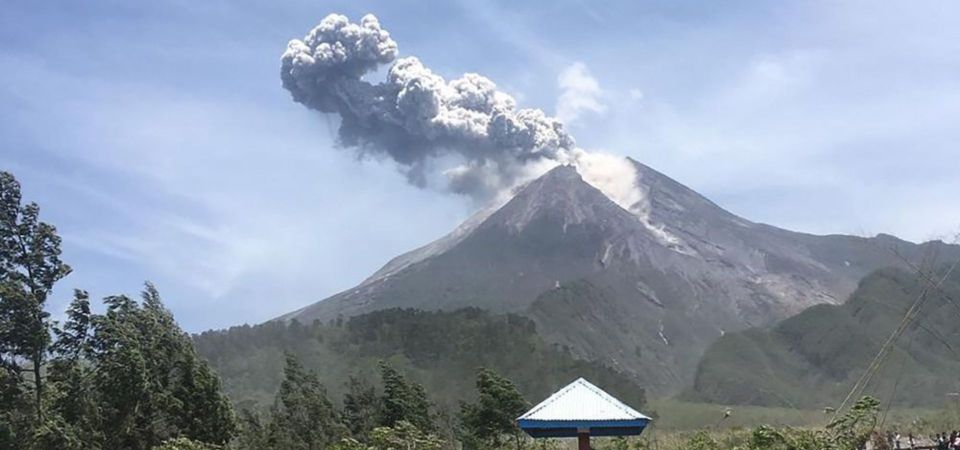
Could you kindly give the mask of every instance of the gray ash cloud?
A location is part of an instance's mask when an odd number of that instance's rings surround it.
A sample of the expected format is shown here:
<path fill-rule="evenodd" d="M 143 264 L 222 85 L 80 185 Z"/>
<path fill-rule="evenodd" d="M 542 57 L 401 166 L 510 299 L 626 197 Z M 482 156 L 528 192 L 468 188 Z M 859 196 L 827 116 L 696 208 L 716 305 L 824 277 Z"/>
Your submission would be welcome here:
<path fill-rule="evenodd" d="M 281 79 L 294 100 L 314 110 L 340 116 L 339 143 L 364 155 L 386 155 L 404 168 L 411 182 L 423 186 L 440 160 L 449 165 L 442 171 L 449 181 L 448 189 L 480 199 L 487 198 L 546 165 L 569 162 L 576 152 L 574 140 L 564 129 L 561 122 L 538 109 L 517 108 L 514 98 L 498 89 L 494 82 L 480 74 L 470 73 L 449 81 L 434 73 L 414 56 L 398 58 L 398 45 L 373 15 L 366 15 L 356 24 L 343 15 L 331 14 L 303 38 L 291 40 L 282 57 Z M 389 63 L 386 79 L 378 84 L 365 81 L 364 76 Z"/>

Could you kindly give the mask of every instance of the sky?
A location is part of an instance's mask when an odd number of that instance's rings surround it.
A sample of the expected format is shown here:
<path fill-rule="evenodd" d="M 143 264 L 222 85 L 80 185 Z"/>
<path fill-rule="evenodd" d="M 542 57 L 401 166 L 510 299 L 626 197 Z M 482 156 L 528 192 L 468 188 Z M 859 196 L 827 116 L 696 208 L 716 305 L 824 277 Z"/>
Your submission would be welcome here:
<path fill-rule="evenodd" d="M 21 182 L 25 199 L 40 203 L 42 219 L 55 225 L 63 238 L 63 256 L 75 271 L 61 282 L 50 309 L 62 311 L 73 288 L 87 289 L 93 297 L 137 293 L 146 279 L 155 284 L 183 327 L 193 332 L 267 320 L 356 285 L 392 257 L 444 235 L 478 207 L 473 201 L 435 187 L 415 188 L 390 160 L 359 157 L 336 145 L 337 120 L 295 104 L 279 82 L 280 57 L 290 39 L 301 38 L 329 13 L 342 13 L 354 20 L 373 12 L 398 44 L 400 56 L 415 55 L 447 79 L 471 72 L 483 74 L 516 98 L 519 106 L 539 108 L 562 119 L 581 147 L 632 157 L 693 188 L 725 208 L 751 220 L 809 233 L 892 234 L 915 241 L 954 236 L 960 228 L 960 3 L 953 1 L 628 1 L 597 3 L 578 0 L 543 2 L 493 1 L 411 2 L 235 0 L 129 2 L 109 0 L 94 2 L 7 0 L 0 15 L 0 170 L 11 171 Z"/>

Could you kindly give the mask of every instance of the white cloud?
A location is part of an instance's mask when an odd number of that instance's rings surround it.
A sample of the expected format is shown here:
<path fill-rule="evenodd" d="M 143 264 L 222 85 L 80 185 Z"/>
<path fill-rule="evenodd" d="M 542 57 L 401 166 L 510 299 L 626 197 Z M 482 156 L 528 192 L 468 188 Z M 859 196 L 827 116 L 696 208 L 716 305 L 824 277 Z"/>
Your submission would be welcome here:
<path fill-rule="evenodd" d="M 960 204 L 943 192 L 960 192 L 954 143 L 960 136 L 954 120 L 960 112 L 960 93 L 943 44 L 957 41 L 960 32 L 928 14 L 902 16 L 885 11 L 846 11 L 841 16 L 815 9 L 806 13 L 836 19 L 810 27 L 799 12 L 772 19 L 768 27 L 752 22 L 736 22 L 706 30 L 684 30 L 637 66 L 618 69 L 631 74 L 627 82 L 637 83 L 657 96 L 643 100 L 643 108 L 612 109 L 603 125 L 577 134 L 582 144 L 616 148 L 652 165 L 746 218 L 800 231 L 816 233 L 889 233 L 917 241 L 956 231 L 960 222 Z M 910 33 L 889 33 L 899 23 Z M 682 70 L 695 60 L 696 70 Z"/>
<path fill-rule="evenodd" d="M 556 115 L 563 123 L 568 125 L 576 122 L 584 112 L 590 112 L 600 114 L 604 113 L 608 108 L 599 100 L 603 93 L 598 81 L 589 71 L 586 65 L 581 62 L 575 62 L 564 69 L 558 77 L 558 85 L 562 92 L 556 103 Z"/>

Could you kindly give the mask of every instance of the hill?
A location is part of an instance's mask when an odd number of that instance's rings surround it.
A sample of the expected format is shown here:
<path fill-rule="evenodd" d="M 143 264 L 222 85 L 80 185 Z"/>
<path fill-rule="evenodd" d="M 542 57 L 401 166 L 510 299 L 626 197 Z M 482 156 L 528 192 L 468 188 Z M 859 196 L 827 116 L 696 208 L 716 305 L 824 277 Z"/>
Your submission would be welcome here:
<path fill-rule="evenodd" d="M 425 386 L 432 400 L 448 411 L 455 411 L 460 400 L 467 400 L 474 392 L 475 372 L 480 367 L 491 368 L 515 382 L 522 393 L 531 401 L 543 398 L 580 376 L 587 378 L 638 408 L 645 403 L 645 393 L 635 380 L 603 365 L 576 359 L 567 350 L 543 340 L 537 333 L 536 325 L 529 319 L 512 314 L 500 315 L 472 308 L 444 312 L 427 312 L 408 309 L 387 309 L 327 323 L 271 322 L 255 326 L 241 326 L 219 331 L 209 331 L 193 337 L 198 351 L 222 377 L 226 391 L 235 402 L 253 407 L 269 405 L 281 380 L 284 352 L 291 352 L 298 356 L 308 369 L 316 370 L 333 397 L 339 399 L 349 376 L 356 376 L 375 384 L 378 380 L 377 361 L 386 360 Z"/>
<path fill-rule="evenodd" d="M 835 406 L 842 400 L 912 305 L 925 290 L 914 274 L 898 269 L 882 269 L 866 277 L 848 301 L 841 305 L 817 305 L 768 329 L 755 328 L 725 335 L 707 350 L 698 367 L 692 389 L 685 394 L 687 398 L 720 403 L 800 407 L 818 407 Z M 960 272 L 954 271 L 944 283 L 940 292 L 930 291 L 916 321 L 896 342 L 894 349 L 866 389 L 868 393 L 902 406 L 942 406 L 946 399 L 945 394 L 957 391 L 960 368 L 960 303 Z"/>
<path fill-rule="evenodd" d="M 530 316 L 548 341 L 567 346 L 580 359 L 601 359 L 608 365 L 638 378 L 655 394 L 672 393 L 690 383 L 703 350 L 723 333 L 772 324 L 815 304 L 838 304 L 852 292 L 861 278 L 875 269 L 902 263 L 888 250 L 893 247 L 909 258 L 919 258 L 931 247 L 939 247 L 944 258 L 960 258 L 960 248 L 936 242 L 918 245 L 884 235 L 871 238 L 848 236 L 818 236 L 788 231 L 740 218 L 672 179 L 640 163 L 625 159 L 639 198 L 633 206 L 622 207 L 584 179 L 573 166 L 560 166 L 526 185 L 500 208 L 479 212 L 452 233 L 428 245 L 395 258 L 360 285 L 286 315 L 280 320 L 325 321 L 395 307 L 451 310 L 467 306 Z"/>

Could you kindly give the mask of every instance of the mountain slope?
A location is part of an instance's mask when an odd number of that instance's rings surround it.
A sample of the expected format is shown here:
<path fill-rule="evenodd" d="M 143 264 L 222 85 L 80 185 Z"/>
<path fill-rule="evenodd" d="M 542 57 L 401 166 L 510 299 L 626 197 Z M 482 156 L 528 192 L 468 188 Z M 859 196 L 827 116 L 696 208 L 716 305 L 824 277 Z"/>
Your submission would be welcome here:
<path fill-rule="evenodd" d="M 813 236 L 750 222 L 731 214 L 690 189 L 631 159 L 644 200 L 625 210 L 583 179 L 572 166 L 560 166 L 528 184 L 500 209 L 478 213 L 449 236 L 395 259 L 357 287 L 282 317 L 307 322 L 317 319 L 325 321 L 391 307 L 411 307 L 429 310 L 475 306 L 499 312 L 523 313 L 535 320 L 541 333 L 555 342 L 568 346 L 577 357 L 601 360 L 632 375 L 657 392 L 669 392 L 690 382 L 702 351 L 724 332 L 770 324 L 815 304 L 839 302 L 853 291 L 859 279 L 874 269 L 901 263 L 886 247 L 893 246 L 909 258 L 919 257 L 929 245 L 943 247 L 944 256 L 960 257 L 959 249 L 936 243 L 921 246 L 887 237 Z"/>
<path fill-rule="evenodd" d="M 699 365 L 689 398 L 720 403 L 810 407 L 837 406 L 870 363 L 882 345 L 924 290 L 914 275 L 899 269 L 882 269 L 865 278 L 847 302 L 841 305 L 818 305 L 783 321 L 771 329 L 749 329 L 722 337 L 707 350 Z M 930 292 L 915 322 L 896 343 L 892 352 L 864 391 L 887 401 L 895 391 L 895 403 L 906 406 L 926 406 L 942 404 L 945 392 L 956 392 L 960 370 L 960 304 L 955 303 L 960 297 L 960 272 L 955 271 L 941 287 L 943 292 Z"/>
<path fill-rule="evenodd" d="M 427 387 L 433 401 L 450 412 L 457 411 L 459 401 L 468 400 L 473 395 L 476 370 L 480 367 L 490 368 L 514 381 L 523 394 L 532 401 L 544 397 L 580 376 L 586 377 L 635 405 L 642 406 L 645 401 L 643 389 L 634 380 L 603 365 L 577 360 L 562 349 L 547 343 L 537 333 L 536 326 L 529 319 L 514 315 L 498 315 L 474 308 L 445 312 L 434 312 L 394 309 L 373 312 L 330 324 L 316 323 L 304 326 L 298 322 L 285 323 L 276 321 L 252 327 L 242 326 L 220 331 L 209 331 L 194 337 L 198 351 L 222 377 L 225 389 L 236 403 L 268 407 L 282 379 L 284 352 L 296 354 L 308 369 L 316 370 L 334 398 L 341 398 L 348 378 L 355 375 L 374 383 L 378 381 L 377 362 L 384 359 Z"/>

